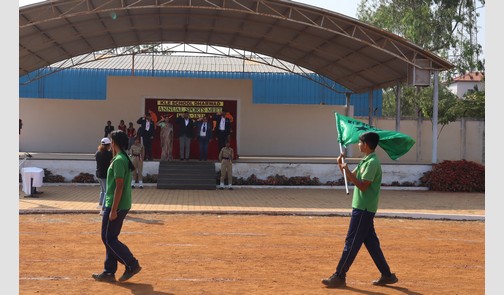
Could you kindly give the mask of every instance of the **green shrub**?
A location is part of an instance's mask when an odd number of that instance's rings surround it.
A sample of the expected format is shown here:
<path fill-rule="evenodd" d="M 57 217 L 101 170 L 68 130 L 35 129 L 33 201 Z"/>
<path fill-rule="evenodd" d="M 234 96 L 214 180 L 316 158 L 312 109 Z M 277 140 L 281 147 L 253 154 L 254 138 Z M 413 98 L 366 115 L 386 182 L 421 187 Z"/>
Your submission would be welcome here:
<path fill-rule="evenodd" d="M 429 188 L 429 190 L 436 191 L 465 192 L 485 192 L 485 169 L 483 165 L 471 161 L 463 160 L 459 160 L 457 161 L 444 161 L 438 164 L 433 165 L 432 170 L 424 173 L 420 180 L 421 185 Z"/>

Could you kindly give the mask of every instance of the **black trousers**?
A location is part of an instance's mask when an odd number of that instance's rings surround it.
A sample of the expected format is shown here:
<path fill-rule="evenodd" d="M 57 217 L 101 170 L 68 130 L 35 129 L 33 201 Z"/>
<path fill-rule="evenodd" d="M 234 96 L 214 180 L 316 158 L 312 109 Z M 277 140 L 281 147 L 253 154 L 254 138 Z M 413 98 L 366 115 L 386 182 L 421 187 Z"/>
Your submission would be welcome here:
<path fill-rule="evenodd" d="M 228 135 L 226 132 L 223 132 L 219 131 L 218 134 L 218 153 L 224 147 L 226 142 L 228 138 L 229 133 Z"/>
<path fill-rule="evenodd" d="M 139 265 L 138 261 L 133 255 L 129 248 L 118 239 L 118 237 L 121 231 L 124 220 L 129 211 L 128 209 L 122 209 L 118 210 L 117 217 L 114 221 L 109 221 L 109 216 L 111 208 L 106 206 L 102 219 L 101 237 L 106 249 L 106 256 L 104 264 L 104 272 L 115 274 L 118 267 L 118 262 L 124 265 L 129 269 L 135 268 Z"/>
<path fill-rule="evenodd" d="M 340 278 L 345 278 L 348 271 L 363 244 L 365 245 L 376 266 L 382 275 L 387 276 L 391 275 L 390 269 L 388 264 L 381 249 L 379 240 L 374 227 L 374 219 L 375 213 L 353 208 L 348 231 L 346 238 L 343 252 L 336 269 L 336 273 Z"/>
<path fill-rule="evenodd" d="M 151 160 L 153 159 L 152 154 L 152 141 L 150 136 L 145 136 L 147 137 L 142 137 L 143 141 L 143 143 L 145 150 L 144 160 Z"/>

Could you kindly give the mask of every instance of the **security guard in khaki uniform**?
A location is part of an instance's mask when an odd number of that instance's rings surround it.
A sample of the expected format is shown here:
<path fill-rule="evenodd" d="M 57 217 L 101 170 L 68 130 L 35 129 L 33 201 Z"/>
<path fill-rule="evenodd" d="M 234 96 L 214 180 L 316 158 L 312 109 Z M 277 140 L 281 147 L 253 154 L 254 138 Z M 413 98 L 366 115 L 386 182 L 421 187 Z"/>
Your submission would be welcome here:
<path fill-rule="evenodd" d="M 143 161 L 145 154 L 144 147 L 141 141 L 141 137 L 137 136 L 135 139 L 135 143 L 131 146 L 130 151 L 130 155 L 132 162 L 135 167 L 132 177 L 131 182 L 131 188 L 135 188 L 135 183 L 137 180 L 139 184 L 139 188 L 143 189 Z"/>
<path fill-rule="evenodd" d="M 221 163 L 221 169 L 220 184 L 219 189 L 224 189 L 224 180 L 227 174 L 228 184 L 228 189 L 232 191 L 232 161 L 234 157 L 234 152 L 232 148 L 230 146 L 230 142 L 226 140 L 226 143 L 224 147 L 220 150 L 218 159 Z"/>

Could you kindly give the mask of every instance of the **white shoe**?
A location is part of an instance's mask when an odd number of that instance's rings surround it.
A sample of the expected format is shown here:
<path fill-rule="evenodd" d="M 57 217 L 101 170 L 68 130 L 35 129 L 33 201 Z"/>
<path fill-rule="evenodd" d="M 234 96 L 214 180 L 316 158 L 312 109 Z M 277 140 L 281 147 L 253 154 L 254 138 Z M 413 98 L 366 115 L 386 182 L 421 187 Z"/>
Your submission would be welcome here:
<path fill-rule="evenodd" d="M 102 216 L 103 216 L 104 212 L 105 211 L 101 210 L 100 211 L 99 215 Z"/>

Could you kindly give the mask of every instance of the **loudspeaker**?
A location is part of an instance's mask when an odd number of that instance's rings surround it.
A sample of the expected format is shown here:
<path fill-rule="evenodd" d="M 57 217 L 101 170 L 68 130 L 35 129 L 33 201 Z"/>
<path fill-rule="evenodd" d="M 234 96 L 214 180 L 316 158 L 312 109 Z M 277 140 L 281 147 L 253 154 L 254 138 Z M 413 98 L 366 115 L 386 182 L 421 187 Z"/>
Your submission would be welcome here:
<path fill-rule="evenodd" d="M 431 69 L 431 64 L 430 60 L 424 59 L 414 59 L 415 66 L 408 64 L 408 68 L 407 85 L 410 86 L 430 86 L 430 78 L 431 74 L 430 67 Z"/>

